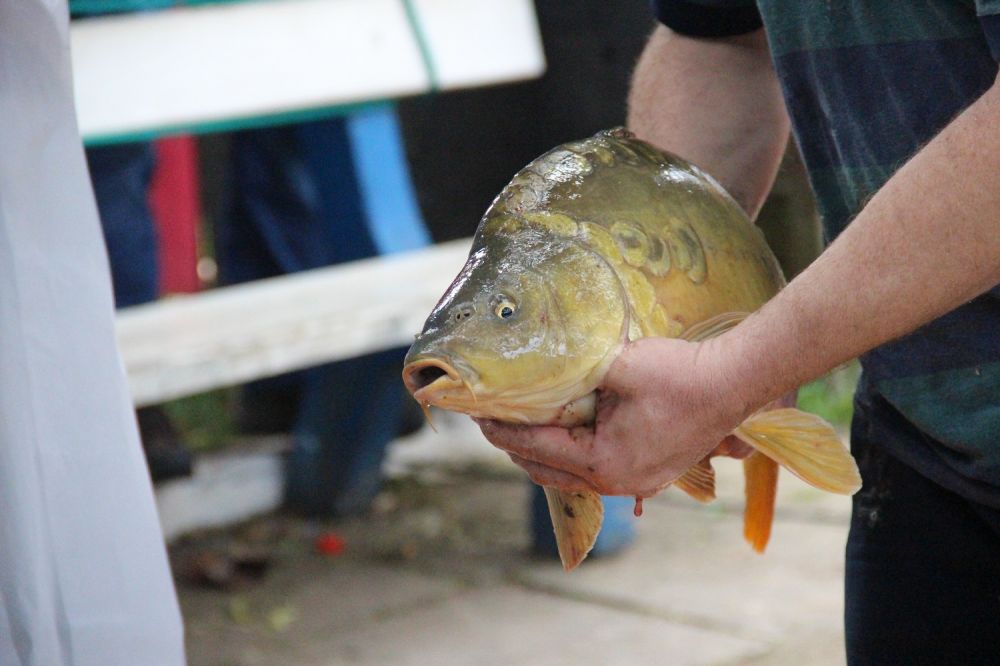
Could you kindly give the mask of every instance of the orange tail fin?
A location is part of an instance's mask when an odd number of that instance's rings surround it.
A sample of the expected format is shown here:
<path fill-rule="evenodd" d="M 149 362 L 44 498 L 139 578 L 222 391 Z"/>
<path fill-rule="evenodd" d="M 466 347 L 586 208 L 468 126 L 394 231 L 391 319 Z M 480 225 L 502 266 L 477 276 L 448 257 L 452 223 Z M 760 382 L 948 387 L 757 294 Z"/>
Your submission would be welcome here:
<path fill-rule="evenodd" d="M 746 504 L 744 518 L 744 536 L 756 552 L 763 553 L 768 543 L 771 531 L 774 513 L 778 473 L 778 464 L 760 452 L 755 452 L 743 461 L 744 469 Z"/>

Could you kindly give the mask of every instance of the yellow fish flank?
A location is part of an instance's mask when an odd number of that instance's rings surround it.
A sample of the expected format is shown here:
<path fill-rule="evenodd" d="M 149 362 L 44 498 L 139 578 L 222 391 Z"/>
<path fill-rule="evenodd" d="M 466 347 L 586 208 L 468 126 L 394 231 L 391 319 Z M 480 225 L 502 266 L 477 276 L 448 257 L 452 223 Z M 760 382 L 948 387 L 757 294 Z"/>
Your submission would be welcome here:
<path fill-rule="evenodd" d="M 521 170 L 491 204 L 478 227 L 467 263 L 431 313 L 406 358 L 402 378 L 420 404 L 508 422 L 572 426 L 593 422 L 597 391 L 608 368 L 628 342 L 648 335 L 701 341 L 730 329 L 772 297 L 784 284 L 780 269 L 762 235 L 720 185 L 698 168 L 616 129 L 552 149 Z M 779 463 L 815 487 L 848 495 L 861 487 L 856 464 L 831 426 L 818 417 L 792 408 L 755 413 L 733 433 L 756 450 L 744 463 L 747 500 L 743 534 L 759 553 L 769 540 Z M 568 571 L 578 565 L 593 546 L 604 516 L 598 494 L 545 489 L 563 565 Z M 707 458 L 672 483 L 699 501 L 714 500 L 714 472 Z"/>

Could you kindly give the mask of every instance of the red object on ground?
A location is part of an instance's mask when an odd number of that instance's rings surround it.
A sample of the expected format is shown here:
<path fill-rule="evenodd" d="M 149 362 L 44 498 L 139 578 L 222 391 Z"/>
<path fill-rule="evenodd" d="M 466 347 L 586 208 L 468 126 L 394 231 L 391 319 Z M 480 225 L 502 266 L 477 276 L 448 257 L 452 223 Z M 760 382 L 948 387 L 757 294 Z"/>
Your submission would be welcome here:
<path fill-rule="evenodd" d="M 342 537 L 333 532 L 327 532 L 317 537 L 315 541 L 316 550 L 320 553 L 329 556 L 337 556 L 343 553 L 347 545 Z"/>
<path fill-rule="evenodd" d="M 160 269 L 160 294 L 198 292 L 200 285 L 197 270 L 198 255 L 197 240 L 201 214 L 200 208 L 197 146 L 193 137 L 183 136 L 157 140 L 154 144 L 157 162 L 152 181 L 149 198 L 158 233 Z"/>

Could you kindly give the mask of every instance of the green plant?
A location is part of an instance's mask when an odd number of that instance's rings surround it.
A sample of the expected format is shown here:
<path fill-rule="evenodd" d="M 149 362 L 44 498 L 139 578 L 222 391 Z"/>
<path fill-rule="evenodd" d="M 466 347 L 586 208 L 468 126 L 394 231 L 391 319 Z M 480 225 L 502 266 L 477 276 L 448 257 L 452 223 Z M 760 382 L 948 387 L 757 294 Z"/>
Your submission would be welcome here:
<path fill-rule="evenodd" d="M 798 395 L 798 404 L 799 408 L 823 417 L 839 428 L 848 428 L 853 412 L 853 395 L 860 373 L 860 365 L 856 362 L 852 362 L 800 388 Z"/>

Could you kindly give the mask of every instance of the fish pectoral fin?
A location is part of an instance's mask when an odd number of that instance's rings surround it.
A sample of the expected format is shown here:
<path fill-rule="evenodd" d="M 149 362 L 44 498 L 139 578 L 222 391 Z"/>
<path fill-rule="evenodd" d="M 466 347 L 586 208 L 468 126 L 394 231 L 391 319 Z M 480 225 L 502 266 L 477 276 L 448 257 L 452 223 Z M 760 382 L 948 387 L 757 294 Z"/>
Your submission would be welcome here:
<path fill-rule="evenodd" d="M 756 552 L 763 553 L 770 537 L 774 513 L 778 474 L 778 464 L 759 452 L 755 452 L 743 460 L 746 502 L 744 516 L 744 536 Z"/>
<path fill-rule="evenodd" d="M 600 495 L 593 492 L 566 492 L 550 487 L 544 487 L 560 558 L 565 570 L 570 572 L 580 564 L 594 546 L 603 521 L 604 509 Z"/>
<path fill-rule="evenodd" d="M 716 497 L 715 492 L 715 474 L 709 459 L 707 457 L 689 469 L 671 484 L 699 502 L 706 503 L 713 501 Z"/>
<path fill-rule="evenodd" d="M 700 342 L 718 336 L 736 326 L 750 315 L 746 312 L 725 312 L 688 327 L 681 335 L 680 339 L 692 342 Z"/>
<path fill-rule="evenodd" d="M 848 449 L 830 424 L 818 416 L 792 408 L 783 408 L 755 414 L 743 422 L 733 433 L 742 441 L 753 447 L 814 487 L 834 493 L 847 495 L 854 494 L 861 486 L 861 478 L 856 464 Z"/>

